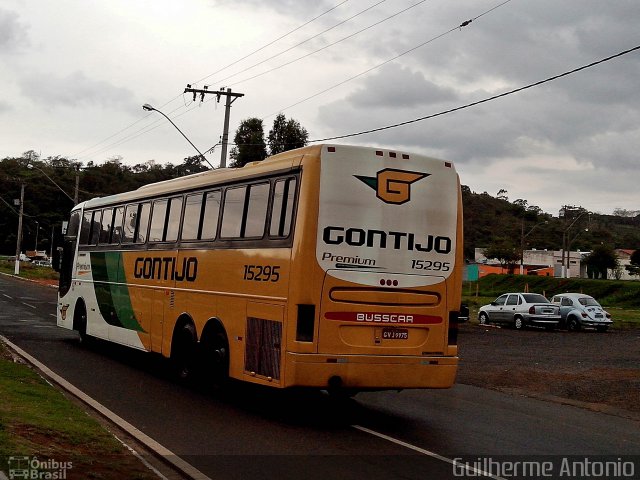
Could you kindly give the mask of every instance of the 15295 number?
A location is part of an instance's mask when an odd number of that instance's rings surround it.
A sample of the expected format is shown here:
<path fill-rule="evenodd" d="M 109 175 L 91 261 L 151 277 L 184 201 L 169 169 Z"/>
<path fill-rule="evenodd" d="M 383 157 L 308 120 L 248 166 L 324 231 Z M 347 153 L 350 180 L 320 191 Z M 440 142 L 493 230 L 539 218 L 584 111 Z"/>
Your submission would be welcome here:
<path fill-rule="evenodd" d="M 280 266 L 273 266 L 265 265 L 267 266 L 257 265 L 244 265 L 244 273 L 243 280 L 270 282 L 278 282 L 280 278 Z"/>
<path fill-rule="evenodd" d="M 443 272 L 450 271 L 451 267 L 451 263 L 449 262 L 432 261 L 418 260 L 412 260 L 411 265 L 412 269 L 420 270 L 443 271 Z"/>

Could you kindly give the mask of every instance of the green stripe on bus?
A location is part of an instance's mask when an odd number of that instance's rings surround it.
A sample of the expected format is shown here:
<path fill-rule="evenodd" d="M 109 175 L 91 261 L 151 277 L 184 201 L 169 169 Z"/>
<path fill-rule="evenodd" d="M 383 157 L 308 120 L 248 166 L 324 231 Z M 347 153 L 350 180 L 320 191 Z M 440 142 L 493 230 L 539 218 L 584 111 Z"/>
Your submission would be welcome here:
<path fill-rule="evenodd" d="M 91 252 L 91 261 L 95 292 L 100 312 L 108 324 L 132 330 L 144 332 L 144 330 L 136 318 L 132 307 L 123 266 L 121 252 Z"/>

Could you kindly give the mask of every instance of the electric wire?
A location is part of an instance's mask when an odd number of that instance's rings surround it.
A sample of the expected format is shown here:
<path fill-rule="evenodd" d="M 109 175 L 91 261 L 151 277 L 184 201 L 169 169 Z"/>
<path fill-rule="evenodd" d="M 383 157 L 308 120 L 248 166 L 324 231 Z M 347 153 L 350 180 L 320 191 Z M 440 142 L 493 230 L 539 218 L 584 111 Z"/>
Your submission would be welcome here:
<path fill-rule="evenodd" d="M 460 106 L 429 115 L 398 123 L 358 132 L 319 139 L 309 140 L 308 143 L 315 143 L 335 140 L 373 133 L 398 127 L 422 121 L 458 111 L 482 104 L 487 102 L 523 91 L 587 69 L 638 50 L 640 50 L 640 45 L 607 57 L 548 78 L 486 98 Z"/>
<path fill-rule="evenodd" d="M 339 7 L 345 3 L 346 3 L 350 0 L 345 0 L 340 3 L 336 5 L 301 25 L 266 44 L 250 53 L 212 73 L 193 83 L 199 83 L 227 69 L 248 58 L 292 34 Z"/>
<path fill-rule="evenodd" d="M 317 38 L 334 29 L 361 15 L 387 1 L 388 0 L 381 0 L 376 3 L 328 28 L 284 50 L 255 64 L 245 68 L 231 75 L 216 81 L 218 83 L 223 82 L 241 73 L 243 73 L 267 62 L 284 54 L 312 40 Z"/>
<path fill-rule="evenodd" d="M 113 147 L 126 142 L 128 138 L 133 139 L 139 137 L 136 133 L 140 132 L 146 128 L 139 129 L 131 135 L 100 149 L 96 152 L 79 157 L 78 156 L 93 149 L 98 146 L 101 145 L 131 128 L 150 117 L 153 113 L 149 113 L 93 145 L 82 150 L 72 155 L 72 158 L 88 158 L 99 154 L 109 150 Z M 308 21 L 262 46 L 250 53 L 213 73 L 204 77 L 196 82 L 191 83 L 198 83 L 246 59 L 272 45 L 331 12 L 349 1 L 350 0 L 344 0 L 337 4 Z M 179 94 L 157 108 L 163 108 L 184 94 Z M 141 133 L 155 129 L 157 126 L 147 130 Z M 157 121 L 158 125 L 163 122 Z M 157 123 L 153 121 L 152 125 Z M 186 103 L 183 108 L 187 107 Z M 177 109 L 171 112 L 175 112 Z"/>
<path fill-rule="evenodd" d="M 422 0 L 401 10 L 360 30 L 353 33 L 338 40 L 328 44 L 318 49 L 287 62 L 247 78 L 237 81 L 231 82 L 234 86 L 270 73 L 279 69 L 297 62 L 336 45 L 344 41 L 352 38 L 363 32 L 368 30 L 385 22 L 427 1 L 428 0 Z M 224 81 L 236 75 L 235 74 L 222 80 Z"/>
<path fill-rule="evenodd" d="M 512 0 L 506 0 L 501 3 L 482 13 L 432 38 L 374 66 L 367 69 L 342 81 L 294 103 L 290 105 L 262 117 L 263 120 L 277 114 L 306 102 L 343 85 L 349 82 L 383 66 L 395 60 L 429 44 L 455 31 L 464 28 L 474 21 L 483 16 L 510 2 Z"/>

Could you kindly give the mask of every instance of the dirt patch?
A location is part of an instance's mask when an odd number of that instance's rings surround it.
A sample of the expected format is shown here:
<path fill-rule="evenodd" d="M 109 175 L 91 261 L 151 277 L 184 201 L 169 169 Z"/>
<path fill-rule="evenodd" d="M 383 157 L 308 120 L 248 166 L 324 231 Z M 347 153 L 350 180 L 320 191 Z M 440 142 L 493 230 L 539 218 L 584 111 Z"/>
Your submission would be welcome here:
<path fill-rule="evenodd" d="M 562 331 L 550 332 L 534 329 L 519 331 L 510 329 L 464 324 L 461 328 L 459 338 L 461 362 L 457 382 L 505 391 L 513 391 L 569 402 L 579 402 L 590 408 L 610 411 L 620 409 L 640 418 L 640 329 L 615 330 L 604 333 L 589 331 L 571 333 Z"/>

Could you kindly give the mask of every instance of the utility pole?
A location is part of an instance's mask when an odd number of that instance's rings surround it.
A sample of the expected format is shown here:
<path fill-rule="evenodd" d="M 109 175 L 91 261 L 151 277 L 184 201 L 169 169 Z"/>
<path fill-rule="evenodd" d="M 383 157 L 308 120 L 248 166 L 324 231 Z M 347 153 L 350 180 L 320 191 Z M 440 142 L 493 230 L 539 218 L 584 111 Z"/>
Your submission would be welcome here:
<path fill-rule="evenodd" d="M 232 93 L 231 88 L 221 88 L 217 91 L 209 90 L 207 86 L 202 89 L 192 89 L 190 84 L 188 84 L 183 93 L 193 93 L 193 101 L 196 101 L 197 96 L 200 95 L 200 102 L 204 101 L 205 94 L 215 94 L 217 97 L 218 104 L 222 95 L 226 95 L 225 109 L 224 126 L 222 138 L 222 148 L 220 164 L 219 168 L 225 168 L 226 164 L 228 140 L 228 132 L 229 126 L 230 108 L 233 102 L 238 98 L 244 96 L 244 94 L 238 93 Z"/>
<path fill-rule="evenodd" d="M 18 228 L 17 239 L 16 252 L 14 272 L 15 275 L 19 275 L 20 265 L 21 244 L 22 236 L 22 227 L 24 207 L 24 196 L 25 186 L 24 182 L 21 182 L 20 206 L 19 213 Z"/>
<path fill-rule="evenodd" d="M 79 188 L 80 168 L 79 164 L 76 165 L 75 178 L 75 183 L 74 196 L 73 203 L 74 201 L 74 206 L 78 204 L 78 200 Z"/>

